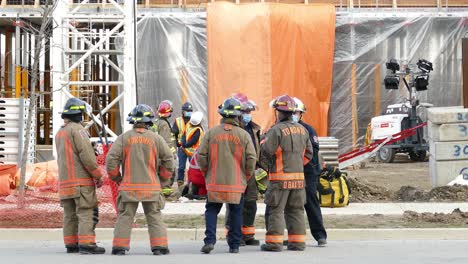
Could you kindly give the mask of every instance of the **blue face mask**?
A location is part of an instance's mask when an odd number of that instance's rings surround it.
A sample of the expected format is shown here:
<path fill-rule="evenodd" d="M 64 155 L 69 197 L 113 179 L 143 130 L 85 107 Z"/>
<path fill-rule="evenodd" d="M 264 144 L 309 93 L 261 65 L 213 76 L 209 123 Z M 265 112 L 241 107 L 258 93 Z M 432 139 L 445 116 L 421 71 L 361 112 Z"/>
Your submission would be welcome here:
<path fill-rule="evenodd" d="M 251 122 L 252 118 L 251 114 L 243 114 L 242 117 L 243 122 L 246 123 L 246 124 Z"/>
<path fill-rule="evenodd" d="M 184 117 L 190 118 L 192 114 L 192 112 L 184 112 Z"/>
<path fill-rule="evenodd" d="M 297 115 L 293 114 L 292 117 L 293 122 L 297 123 L 299 121 L 299 117 Z"/>

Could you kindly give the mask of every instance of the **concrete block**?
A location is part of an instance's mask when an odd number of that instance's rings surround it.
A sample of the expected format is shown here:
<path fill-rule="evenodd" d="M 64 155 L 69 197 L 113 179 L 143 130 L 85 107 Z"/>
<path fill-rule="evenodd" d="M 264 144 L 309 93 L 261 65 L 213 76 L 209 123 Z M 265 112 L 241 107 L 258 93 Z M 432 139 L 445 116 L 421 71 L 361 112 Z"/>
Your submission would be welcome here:
<path fill-rule="evenodd" d="M 443 142 L 434 142 L 430 141 L 430 153 L 433 158 L 438 161 L 462 160 L 466 160 L 468 165 L 468 141 Z"/>
<path fill-rule="evenodd" d="M 451 107 L 447 108 L 445 107 L 441 107 L 443 108 L 429 108 L 428 111 L 428 120 L 435 124 L 456 123 L 467 122 L 468 124 L 468 108 Z"/>
<path fill-rule="evenodd" d="M 437 161 L 430 155 L 429 164 L 429 168 L 430 168 L 429 172 L 431 180 L 433 187 L 445 186 L 451 181 L 453 180 L 460 174 L 465 170 L 468 170 L 468 163 L 466 160 L 450 161 Z"/>
<path fill-rule="evenodd" d="M 461 123 L 443 124 L 439 125 L 431 122 L 427 124 L 429 127 L 428 136 L 430 141 L 438 142 L 441 141 L 468 141 L 468 123 Z"/>

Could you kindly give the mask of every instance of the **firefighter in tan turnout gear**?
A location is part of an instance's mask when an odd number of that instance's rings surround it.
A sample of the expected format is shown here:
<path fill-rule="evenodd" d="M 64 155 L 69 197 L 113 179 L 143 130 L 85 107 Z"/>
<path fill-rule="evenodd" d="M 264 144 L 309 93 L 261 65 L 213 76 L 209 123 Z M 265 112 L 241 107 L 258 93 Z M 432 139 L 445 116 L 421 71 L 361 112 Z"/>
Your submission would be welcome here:
<path fill-rule="evenodd" d="M 174 163 L 173 167 L 176 167 L 177 152 L 175 144 L 174 136 L 171 130 L 171 125 L 169 121 L 173 111 L 172 104 L 169 100 L 164 100 L 159 104 L 158 109 L 158 114 L 159 118 L 158 118 L 153 122 L 154 124 L 151 129 L 162 137 L 169 147 L 171 152 L 173 153 Z M 162 189 L 162 193 L 165 197 L 169 197 L 172 193 L 173 195 L 172 185 L 176 177 L 175 168 L 170 180 L 170 184 Z"/>
<path fill-rule="evenodd" d="M 163 197 L 160 193 L 162 188 L 170 181 L 173 168 L 173 155 L 163 138 L 148 130 L 153 125 L 154 113 L 150 106 L 144 105 L 138 105 L 132 111 L 128 120 L 134 126 L 132 130 L 128 131 L 117 138 L 109 152 L 106 161 L 108 175 L 114 181 L 120 184 L 119 188 L 118 203 L 119 212 L 117 221 L 115 225 L 112 255 L 124 255 L 129 250 L 131 229 L 139 203 L 142 202 L 143 208 L 148 225 L 151 249 L 154 255 L 165 255 L 169 253 L 166 227 L 163 222 L 161 214 L 165 202 Z M 119 171 L 122 165 L 122 173 Z"/>
<path fill-rule="evenodd" d="M 206 228 L 204 241 L 205 245 L 202 247 L 201 251 L 206 254 L 210 253 L 214 248 L 216 241 L 217 215 L 222 207 L 223 203 L 227 203 L 230 210 L 229 219 L 230 226 L 227 240 L 230 253 L 238 253 L 240 244 L 242 237 L 241 229 L 242 221 L 243 194 L 246 188 L 247 182 L 253 175 L 255 169 L 256 159 L 256 153 L 250 135 L 240 127 L 241 104 L 236 98 L 230 98 L 225 100 L 217 112 L 222 116 L 221 124 L 209 130 L 206 134 L 202 141 L 198 151 L 198 162 L 202 172 L 205 173 L 206 188 L 208 192 L 205 215 Z"/>
<path fill-rule="evenodd" d="M 273 100 L 272 106 L 276 111 L 277 122 L 267 133 L 261 145 L 260 165 L 268 172 L 269 182 L 265 196 L 265 202 L 269 209 L 268 223 L 265 243 L 260 247 L 264 251 L 281 251 L 283 247 L 283 238 L 286 218 L 288 233 L 288 250 L 297 250 L 301 251 L 305 249 L 305 238 L 304 205 L 306 200 L 304 187 L 304 178 L 303 167 L 312 159 L 313 151 L 312 146 L 306 129 L 300 124 L 293 122 L 292 115 L 295 110 L 295 102 L 289 95 L 282 95 Z"/>
<path fill-rule="evenodd" d="M 55 137 L 59 175 L 59 193 L 61 204 L 64 209 L 63 228 L 64 241 L 67 249 L 67 253 L 72 253 L 79 252 L 83 254 L 101 254 L 105 253 L 105 249 L 96 245 L 93 217 L 93 210 L 97 207 L 98 203 L 96 192 L 96 186 L 102 186 L 102 173 L 97 164 L 95 154 L 87 133 L 81 123 L 82 119 L 82 115 L 86 108 L 85 103 L 77 98 L 71 98 L 66 102 L 62 116 L 64 123 L 58 132 Z"/>

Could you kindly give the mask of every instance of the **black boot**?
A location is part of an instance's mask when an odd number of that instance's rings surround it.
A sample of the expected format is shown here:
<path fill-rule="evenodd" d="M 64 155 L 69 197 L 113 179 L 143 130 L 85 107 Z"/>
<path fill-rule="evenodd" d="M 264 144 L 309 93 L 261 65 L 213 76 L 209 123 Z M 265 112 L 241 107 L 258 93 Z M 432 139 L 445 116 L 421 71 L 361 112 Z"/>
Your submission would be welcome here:
<path fill-rule="evenodd" d="M 99 247 L 95 244 L 91 244 L 89 245 L 81 245 L 79 246 L 79 250 L 80 254 L 103 254 L 105 253 L 105 249 L 103 247 Z"/>
<path fill-rule="evenodd" d="M 126 254 L 124 249 L 112 249 L 112 250 L 111 254 L 114 255 L 124 255 Z"/>
<path fill-rule="evenodd" d="M 201 252 L 202 252 L 206 254 L 208 254 L 214 249 L 214 245 L 212 244 L 206 244 L 202 247 Z"/>
<path fill-rule="evenodd" d="M 261 246 L 261 250 L 263 251 L 280 252 L 282 251 L 282 248 L 276 245 L 270 244 L 264 244 L 262 245 Z"/>
<path fill-rule="evenodd" d="M 256 246 L 260 245 L 260 241 L 254 238 L 252 238 L 244 241 L 245 245 L 252 246 Z"/>
<path fill-rule="evenodd" d="M 294 245 L 292 244 L 288 244 L 287 249 L 291 251 L 304 251 L 305 249 L 305 247 Z"/>
<path fill-rule="evenodd" d="M 229 253 L 239 253 L 239 248 L 230 248 L 229 251 Z"/>
<path fill-rule="evenodd" d="M 153 250 L 152 248 L 153 255 L 166 255 L 170 253 L 170 250 L 167 248 L 154 248 Z"/>
<path fill-rule="evenodd" d="M 74 246 L 66 246 L 67 252 L 68 253 L 79 253 L 79 249 L 78 245 Z"/>

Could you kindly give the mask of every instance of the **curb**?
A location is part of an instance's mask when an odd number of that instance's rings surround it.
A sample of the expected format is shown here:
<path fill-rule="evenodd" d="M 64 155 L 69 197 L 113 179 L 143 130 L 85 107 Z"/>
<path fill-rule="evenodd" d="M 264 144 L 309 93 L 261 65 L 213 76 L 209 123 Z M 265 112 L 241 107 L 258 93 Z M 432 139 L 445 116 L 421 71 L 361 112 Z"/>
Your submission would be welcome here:
<path fill-rule="evenodd" d="M 402 228 L 400 229 L 327 229 L 328 240 L 346 241 L 367 240 L 468 240 L 468 228 Z M 62 229 L 15 229 L 0 229 L 0 240 L 8 240 L 21 241 L 28 240 L 63 241 Z M 201 241 L 204 237 L 204 229 L 180 229 L 170 228 L 168 231 L 168 237 L 174 241 Z M 146 228 L 133 228 L 132 233 L 132 241 L 144 241 L 148 240 L 148 232 Z M 98 240 L 113 240 L 113 228 L 97 228 L 96 235 Z M 265 229 L 256 229 L 256 238 L 264 241 L 265 235 Z M 225 229 L 217 229 L 218 239 L 225 239 L 224 235 Z M 307 234 L 307 239 L 312 240 L 311 234 Z"/>

